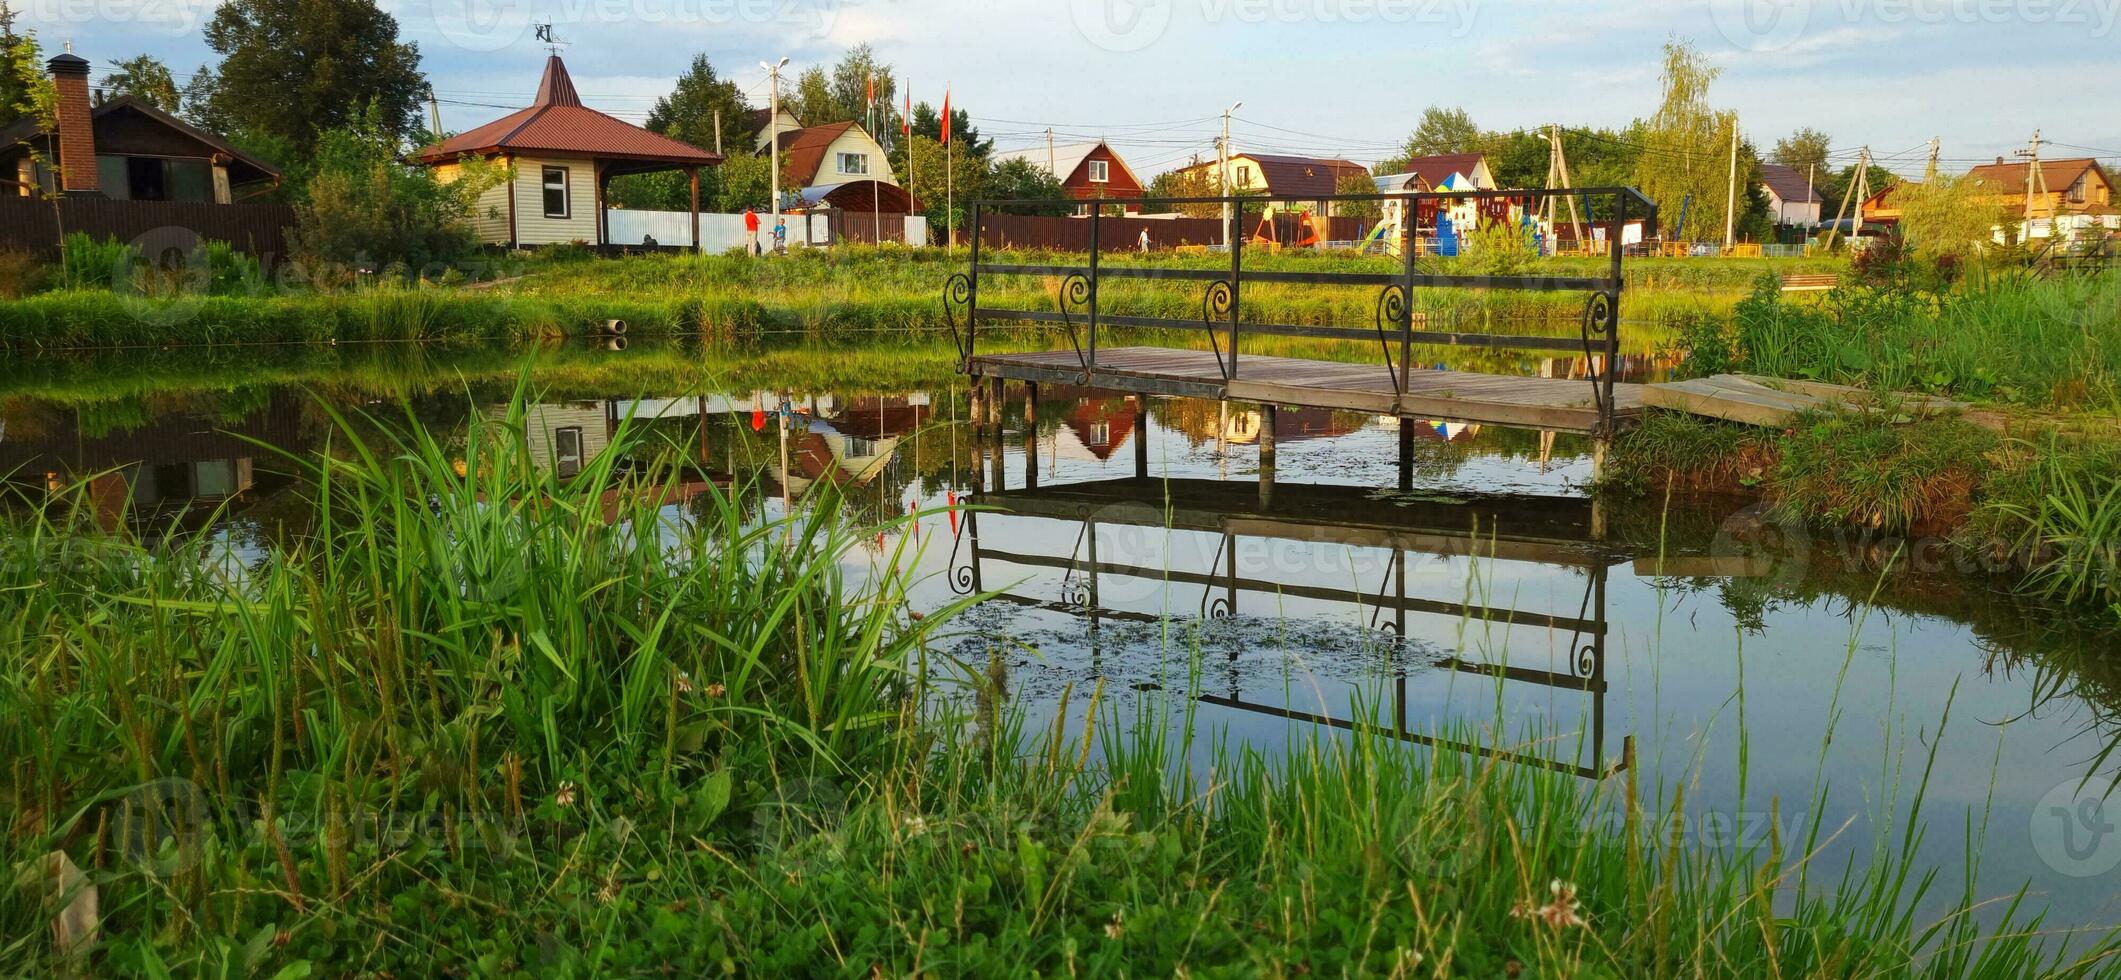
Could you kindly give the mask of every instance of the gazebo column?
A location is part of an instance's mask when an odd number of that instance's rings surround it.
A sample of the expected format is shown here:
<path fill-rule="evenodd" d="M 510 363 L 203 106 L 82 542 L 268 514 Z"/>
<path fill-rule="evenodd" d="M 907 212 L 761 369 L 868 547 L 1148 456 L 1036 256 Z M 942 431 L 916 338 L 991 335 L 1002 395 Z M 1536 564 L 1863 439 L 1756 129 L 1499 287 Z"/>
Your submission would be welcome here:
<path fill-rule="evenodd" d="M 690 188 L 690 206 L 689 210 L 691 237 L 690 243 L 692 251 L 697 255 L 700 251 L 699 194 L 699 171 L 697 167 L 687 168 Z"/>

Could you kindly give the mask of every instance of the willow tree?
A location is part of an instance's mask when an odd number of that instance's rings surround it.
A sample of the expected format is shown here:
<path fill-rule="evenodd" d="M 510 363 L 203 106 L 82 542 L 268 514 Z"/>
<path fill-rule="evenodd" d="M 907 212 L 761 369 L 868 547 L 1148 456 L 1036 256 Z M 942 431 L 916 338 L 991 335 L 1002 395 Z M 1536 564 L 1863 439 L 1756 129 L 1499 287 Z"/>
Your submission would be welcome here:
<path fill-rule="evenodd" d="M 1661 222 L 1669 235 L 1684 207 L 1686 228 L 1714 233 L 1707 237 L 1720 237 L 1725 223 L 1730 182 L 1730 151 L 1737 124 L 1736 112 L 1719 112 L 1708 104 L 1708 90 L 1720 72 L 1690 41 L 1674 38 L 1665 43 L 1662 80 L 1663 100 L 1655 115 L 1642 127 L 1642 150 L 1636 164 L 1634 186 L 1659 206 Z"/>

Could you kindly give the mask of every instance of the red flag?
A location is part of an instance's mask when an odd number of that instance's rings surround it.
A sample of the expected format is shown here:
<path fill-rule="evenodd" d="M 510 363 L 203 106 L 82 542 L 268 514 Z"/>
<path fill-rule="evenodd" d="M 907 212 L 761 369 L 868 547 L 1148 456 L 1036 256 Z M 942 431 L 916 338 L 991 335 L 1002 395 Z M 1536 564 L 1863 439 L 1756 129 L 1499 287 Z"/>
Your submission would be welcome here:
<path fill-rule="evenodd" d="M 946 93 L 942 107 L 940 135 L 940 143 L 948 144 L 950 137 L 950 93 L 946 86 Z"/>
<path fill-rule="evenodd" d="M 902 118 L 902 135 L 910 138 L 910 123 L 912 107 L 910 100 L 910 87 L 905 97 L 905 108 Z"/>
<path fill-rule="evenodd" d="M 867 76 L 866 81 L 865 106 L 873 106 L 875 98 L 874 76 L 872 74 Z"/>

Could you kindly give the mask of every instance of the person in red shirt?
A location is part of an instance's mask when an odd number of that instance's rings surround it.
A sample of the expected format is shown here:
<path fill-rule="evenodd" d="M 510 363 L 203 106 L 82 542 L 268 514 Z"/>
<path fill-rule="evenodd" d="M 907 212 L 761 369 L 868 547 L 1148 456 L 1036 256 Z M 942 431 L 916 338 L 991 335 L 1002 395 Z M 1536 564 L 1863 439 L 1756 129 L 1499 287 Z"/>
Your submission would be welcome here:
<path fill-rule="evenodd" d="M 744 223 L 752 249 L 755 255 L 760 254 L 760 249 L 758 238 L 760 222 L 755 210 L 747 208 L 744 214 Z"/>

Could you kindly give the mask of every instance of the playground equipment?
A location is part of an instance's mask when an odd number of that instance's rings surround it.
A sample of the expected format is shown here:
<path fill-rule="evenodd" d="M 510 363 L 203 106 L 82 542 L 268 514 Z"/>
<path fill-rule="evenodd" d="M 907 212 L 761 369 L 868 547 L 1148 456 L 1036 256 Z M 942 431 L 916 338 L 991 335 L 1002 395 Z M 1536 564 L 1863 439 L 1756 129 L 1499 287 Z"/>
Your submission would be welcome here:
<path fill-rule="evenodd" d="M 1298 240 L 1288 244 L 1294 247 L 1318 247 L 1326 241 L 1326 236 L 1317 219 L 1308 211 L 1297 212 L 1301 234 Z M 1262 213 L 1260 221 L 1246 243 L 1255 246 L 1263 246 L 1276 251 L 1284 245 L 1279 241 L 1273 213 Z"/>

